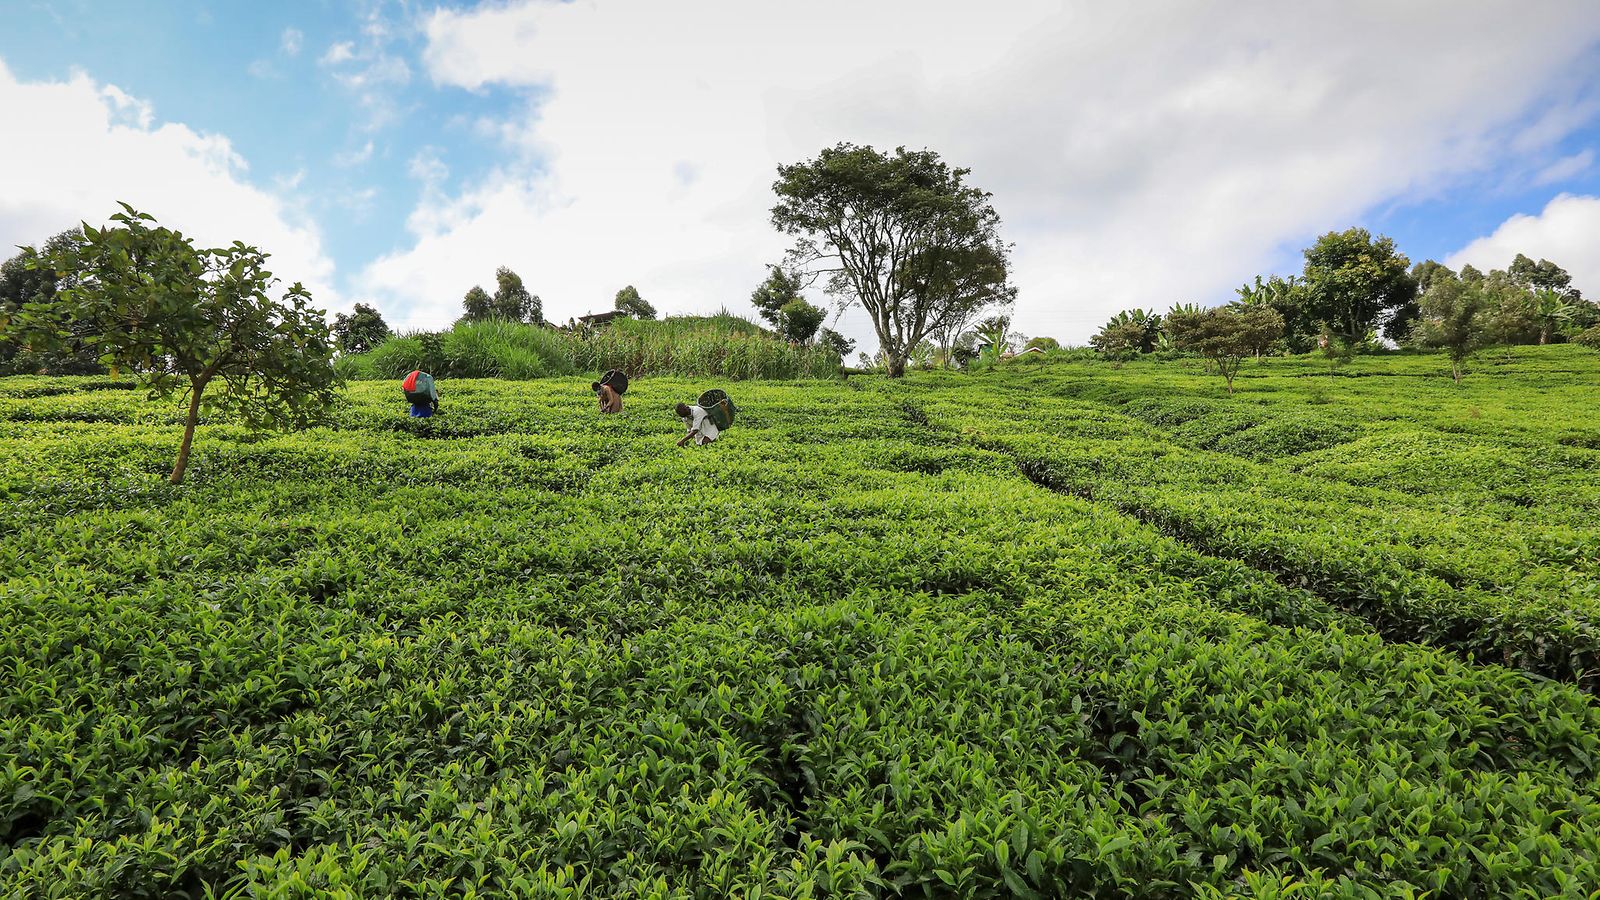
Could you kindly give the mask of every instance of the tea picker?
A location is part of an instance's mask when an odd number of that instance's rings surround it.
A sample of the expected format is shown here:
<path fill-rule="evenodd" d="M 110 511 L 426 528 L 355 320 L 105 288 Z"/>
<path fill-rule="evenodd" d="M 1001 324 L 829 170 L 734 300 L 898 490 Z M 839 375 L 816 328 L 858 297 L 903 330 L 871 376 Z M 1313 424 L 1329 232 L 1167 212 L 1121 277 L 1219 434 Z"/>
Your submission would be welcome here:
<path fill-rule="evenodd" d="M 402 380 L 402 388 L 406 399 L 410 404 L 410 416 L 421 418 L 431 417 L 438 410 L 440 395 L 433 376 L 420 370 L 413 370 Z"/>
<path fill-rule="evenodd" d="M 590 388 L 597 394 L 600 414 L 619 413 L 622 409 L 622 396 L 627 390 L 629 381 L 626 374 L 618 370 L 609 370 L 596 382 L 592 382 Z"/>
<path fill-rule="evenodd" d="M 696 405 L 678 404 L 674 410 L 687 426 L 687 433 L 676 444 L 681 447 L 692 441 L 703 446 L 717 439 L 721 431 L 732 425 L 736 410 L 727 394 L 718 388 L 704 392 L 699 398 Z"/>

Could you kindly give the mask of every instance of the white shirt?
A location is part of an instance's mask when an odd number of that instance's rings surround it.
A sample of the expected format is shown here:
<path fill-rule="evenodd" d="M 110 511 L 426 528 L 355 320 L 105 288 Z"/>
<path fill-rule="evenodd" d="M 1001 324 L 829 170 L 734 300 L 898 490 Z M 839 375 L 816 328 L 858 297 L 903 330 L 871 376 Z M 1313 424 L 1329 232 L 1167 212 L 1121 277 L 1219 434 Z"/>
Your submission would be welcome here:
<path fill-rule="evenodd" d="M 691 405 L 690 410 L 690 418 L 685 420 L 688 424 L 688 430 L 691 434 L 697 433 L 708 441 L 715 440 L 719 435 L 719 430 L 715 423 L 710 419 L 707 410 L 698 405 Z"/>

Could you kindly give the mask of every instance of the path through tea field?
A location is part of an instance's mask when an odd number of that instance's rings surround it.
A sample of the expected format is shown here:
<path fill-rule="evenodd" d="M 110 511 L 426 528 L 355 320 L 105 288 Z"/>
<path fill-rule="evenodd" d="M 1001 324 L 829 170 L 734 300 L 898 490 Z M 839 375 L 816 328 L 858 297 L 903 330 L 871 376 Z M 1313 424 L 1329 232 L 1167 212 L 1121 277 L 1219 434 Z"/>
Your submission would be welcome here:
<path fill-rule="evenodd" d="M 1194 363 L 1016 365 L 995 374 L 728 385 L 637 379 L 622 416 L 598 417 L 585 379 L 444 382 L 441 418 L 409 420 L 393 383 L 355 383 L 332 428 L 257 437 L 223 420 L 202 425 L 185 485 L 167 486 L 179 413 L 109 379 L 0 379 L 0 892 L 5 896 L 1128 896 L 1585 896 L 1600 887 L 1600 375 L 1600 354 L 1553 346 L 1484 357 L 1458 389 L 1437 357 L 1362 358 L 1333 376 L 1315 359 L 1247 364 L 1233 399 Z M 671 403 L 726 386 L 742 413 L 717 445 L 679 450 Z"/>

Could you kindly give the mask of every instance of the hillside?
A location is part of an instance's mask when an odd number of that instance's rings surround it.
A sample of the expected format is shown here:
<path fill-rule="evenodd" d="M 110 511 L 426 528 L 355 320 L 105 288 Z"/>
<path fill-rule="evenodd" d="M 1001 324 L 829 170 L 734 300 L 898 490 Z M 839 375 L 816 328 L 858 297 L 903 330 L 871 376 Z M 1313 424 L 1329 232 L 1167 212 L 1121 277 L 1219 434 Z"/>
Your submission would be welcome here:
<path fill-rule="evenodd" d="M 409 420 L 392 382 L 355 382 L 332 428 L 257 437 L 221 419 L 202 425 L 185 485 L 167 486 L 179 412 L 105 378 L 0 378 L 0 672 L 0 894 L 21 896 L 304 895 L 750 896 L 1403 895 L 1473 897 L 1582 895 L 1600 886 L 1600 434 L 1600 353 L 1556 345 L 1482 357 L 1459 389 L 1436 356 L 1363 357 L 1334 373 L 1312 357 L 1247 364 L 1233 398 L 1195 362 L 1016 364 L 985 374 L 726 384 L 741 414 L 715 446 L 680 450 L 670 406 L 711 382 L 637 378 L 622 416 L 598 417 L 585 375 L 528 381 L 444 380 L 441 417 Z"/>

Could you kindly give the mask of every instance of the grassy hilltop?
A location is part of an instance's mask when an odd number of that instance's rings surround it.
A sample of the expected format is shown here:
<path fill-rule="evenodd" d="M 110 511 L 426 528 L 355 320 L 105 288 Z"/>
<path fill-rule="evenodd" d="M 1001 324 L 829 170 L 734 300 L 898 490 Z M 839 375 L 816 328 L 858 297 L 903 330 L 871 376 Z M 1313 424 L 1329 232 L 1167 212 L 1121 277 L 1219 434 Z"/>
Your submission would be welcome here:
<path fill-rule="evenodd" d="M 354 382 L 332 428 L 257 437 L 221 418 L 202 425 L 186 485 L 166 485 L 180 414 L 106 378 L 3 378 L 0 386 L 0 888 L 3 896 L 947 896 L 1583 896 L 1600 885 L 1600 638 L 1599 354 L 1559 345 L 1482 357 L 1459 389 L 1436 356 L 1361 357 L 1335 374 L 1314 358 L 1247 363 L 1233 398 L 1195 362 L 1010 364 L 989 373 L 782 383 L 638 378 L 621 416 L 596 416 L 586 374 L 533 381 L 445 380 L 442 416 L 409 420 L 393 382 Z M 726 386 L 742 411 L 713 447 L 678 450 L 671 403 Z"/>

